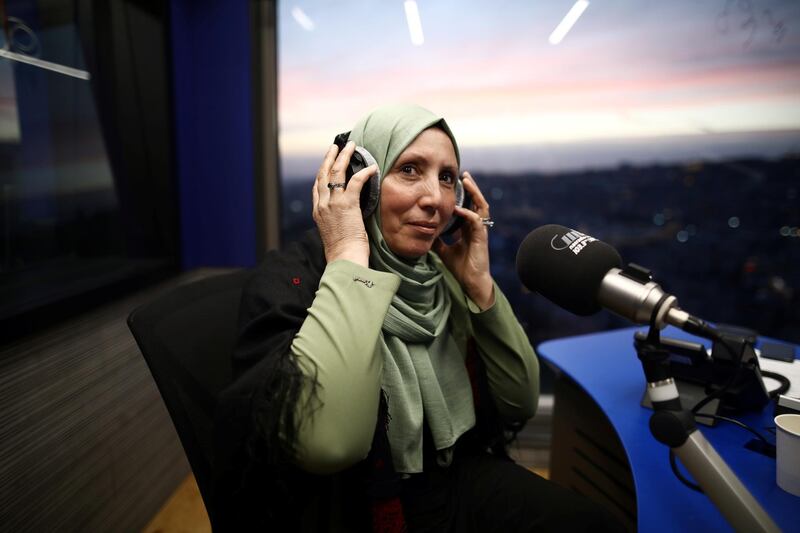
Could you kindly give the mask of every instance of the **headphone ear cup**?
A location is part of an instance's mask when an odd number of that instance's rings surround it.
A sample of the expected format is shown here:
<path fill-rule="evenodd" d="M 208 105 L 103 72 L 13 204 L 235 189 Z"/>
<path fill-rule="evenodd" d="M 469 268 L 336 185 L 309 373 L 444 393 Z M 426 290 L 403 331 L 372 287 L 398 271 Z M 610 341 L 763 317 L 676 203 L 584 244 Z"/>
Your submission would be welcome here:
<path fill-rule="evenodd" d="M 363 185 L 360 197 L 360 204 L 363 218 L 367 218 L 372 213 L 373 213 L 379 204 L 381 176 L 379 167 L 375 174 Z M 375 159 L 364 147 L 356 146 L 354 155 L 359 154 L 361 161 L 357 169 L 354 168 L 352 158 L 349 170 L 354 173 L 373 164 L 378 165 Z"/>
<path fill-rule="evenodd" d="M 363 185 L 360 197 L 360 205 L 362 212 L 362 216 L 365 218 L 371 214 L 375 210 L 378 205 L 380 197 L 380 186 L 381 178 L 379 166 L 377 172 Z M 377 165 L 377 161 L 364 147 L 356 146 L 345 173 L 345 186 L 347 186 L 353 175 L 373 164 Z M 338 147 L 340 152 L 343 150 L 349 138 L 350 131 L 335 135 L 334 144 Z"/>
<path fill-rule="evenodd" d="M 462 200 L 458 205 L 466 209 L 473 209 L 473 201 L 472 197 L 466 190 L 463 186 L 463 183 L 459 177 L 459 182 L 462 191 L 461 196 Z"/>
<path fill-rule="evenodd" d="M 465 191 L 462 180 L 459 176 L 456 180 L 455 186 L 456 206 L 460 207 L 464 207 Z"/>
<path fill-rule="evenodd" d="M 455 185 L 455 205 L 459 207 L 471 208 L 472 204 L 472 200 L 464 188 L 461 177 L 457 177 Z M 440 235 L 447 236 L 455 232 L 462 225 L 464 221 L 463 217 L 454 214 Z"/>

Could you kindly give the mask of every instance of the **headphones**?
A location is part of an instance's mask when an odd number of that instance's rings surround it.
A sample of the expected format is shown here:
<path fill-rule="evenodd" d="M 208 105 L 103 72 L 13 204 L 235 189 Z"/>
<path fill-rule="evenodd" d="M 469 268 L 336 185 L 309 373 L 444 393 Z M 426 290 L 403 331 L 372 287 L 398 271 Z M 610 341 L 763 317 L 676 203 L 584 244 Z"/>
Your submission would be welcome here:
<path fill-rule="evenodd" d="M 380 169 L 364 184 L 360 196 L 360 204 L 363 218 L 367 217 L 374 212 L 379 203 L 380 195 L 380 184 L 381 180 Z M 375 159 L 364 147 L 356 146 L 345 173 L 345 187 L 355 173 L 373 164 L 377 164 Z M 456 205 L 468 209 L 472 207 L 472 199 L 463 186 L 462 179 L 458 175 L 455 182 Z M 442 232 L 442 236 L 450 235 L 460 228 L 464 221 L 463 217 L 454 214 Z M 335 135 L 334 144 L 342 151 L 349 138 L 350 131 Z"/>

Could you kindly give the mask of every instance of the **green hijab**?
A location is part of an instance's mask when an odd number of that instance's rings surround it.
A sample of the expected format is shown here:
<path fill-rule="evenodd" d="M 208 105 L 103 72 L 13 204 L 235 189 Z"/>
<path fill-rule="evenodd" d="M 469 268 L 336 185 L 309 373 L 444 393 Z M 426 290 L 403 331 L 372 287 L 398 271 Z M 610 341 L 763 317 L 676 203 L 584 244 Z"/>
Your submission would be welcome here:
<path fill-rule="evenodd" d="M 401 278 L 401 284 L 385 317 L 379 341 L 383 359 L 382 389 L 386 393 L 390 420 L 387 431 L 395 469 L 404 473 L 414 473 L 423 471 L 423 421 L 430 427 L 439 465 L 449 465 L 455 441 L 475 423 L 472 393 L 463 355 L 450 333 L 449 320 L 452 298 L 464 298 L 463 293 L 455 294 L 449 292 L 431 251 L 414 261 L 401 259 L 391 251 L 382 237 L 379 207 L 365 222 L 370 242 L 370 266 L 377 270 L 395 273 Z M 350 139 L 368 150 L 378 162 L 382 178 L 389 172 L 400 154 L 424 130 L 432 126 L 440 127 L 450 137 L 458 159 L 459 155 L 454 136 L 442 118 L 419 106 L 401 104 L 379 108 L 360 120 L 350 133 Z"/>

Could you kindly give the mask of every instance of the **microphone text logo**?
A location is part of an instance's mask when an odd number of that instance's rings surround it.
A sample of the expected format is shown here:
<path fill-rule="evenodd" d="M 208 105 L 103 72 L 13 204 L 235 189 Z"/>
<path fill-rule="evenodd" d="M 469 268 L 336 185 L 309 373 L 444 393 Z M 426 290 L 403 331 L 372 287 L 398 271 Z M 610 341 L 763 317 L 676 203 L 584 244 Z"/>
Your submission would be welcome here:
<path fill-rule="evenodd" d="M 563 250 L 568 248 L 576 255 L 578 255 L 582 249 L 590 243 L 598 240 L 575 230 L 571 230 L 557 241 L 559 236 L 557 233 L 551 240 L 551 247 L 555 250 Z M 557 246 L 562 243 L 564 245 Z"/>

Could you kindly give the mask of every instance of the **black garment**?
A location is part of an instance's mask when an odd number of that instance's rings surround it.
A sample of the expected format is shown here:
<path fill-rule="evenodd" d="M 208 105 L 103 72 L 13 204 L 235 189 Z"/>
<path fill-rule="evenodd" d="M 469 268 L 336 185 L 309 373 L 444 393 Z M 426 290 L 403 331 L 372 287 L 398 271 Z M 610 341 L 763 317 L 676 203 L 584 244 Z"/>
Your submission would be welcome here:
<path fill-rule="evenodd" d="M 425 472 L 406 481 L 393 471 L 386 432 L 388 417 L 386 402 L 382 400 L 369 457 L 360 463 L 335 475 L 321 476 L 301 471 L 292 464 L 292 451 L 284 442 L 291 442 L 295 403 L 306 379 L 290 353 L 290 345 L 306 317 L 326 264 L 319 234 L 314 230 L 284 251 L 269 253 L 243 291 L 240 313 L 240 336 L 232 361 L 237 381 L 220 396 L 215 425 L 216 442 L 214 503 L 215 531 L 346 531 L 367 532 L 373 530 L 373 512 L 394 507 L 384 503 L 401 502 L 409 531 L 530 531 L 532 526 L 569 525 L 584 505 L 581 498 L 518 467 L 505 456 L 505 434 L 510 428 L 504 427 L 491 399 L 482 362 L 473 343 L 468 343 L 467 360 L 476 412 L 476 427 L 459 439 L 453 465 L 445 470 L 435 465 L 435 450 L 425 449 Z M 602 524 L 602 512 L 587 504 L 584 515 L 588 523 Z M 424 442 L 432 442 L 428 431 Z"/>
<path fill-rule="evenodd" d="M 447 469 L 436 469 L 407 483 L 401 497 L 410 533 L 470 533 L 585 532 L 624 531 L 623 527 L 603 508 L 581 496 L 565 489 L 508 460 L 487 453 L 465 456 Z"/>
<path fill-rule="evenodd" d="M 623 532 L 625 528 L 601 506 L 574 492 L 563 488 L 517 464 L 507 457 L 489 453 L 482 447 L 479 436 L 471 431 L 462 436 L 457 445 L 452 464 L 446 468 L 438 466 L 429 431 L 426 424 L 424 436 L 424 471 L 402 481 L 401 501 L 409 533 L 513 533 L 546 532 L 570 533 L 575 532 Z"/>
<path fill-rule="evenodd" d="M 294 407 L 305 378 L 290 353 L 290 346 L 310 307 L 326 264 L 320 239 L 317 231 L 310 231 L 300 241 L 279 252 L 270 252 L 244 287 L 239 315 L 240 335 L 232 357 L 232 365 L 236 381 L 223 392 L 219 400 L 215 420 L 214 505 L 215 531 L 325 531 L 333 529 L 332 524 L 345 531 L 370 531 L 369 517 L 364 485 L 364 465 L 358 465 L 332 476 L 316 476 L 297 469 L 291 462 L 291 451 L 280 436 L 281 428 L 291 428 Z"/>
<path fill-rule="evenodd" d="M 399 492 L 398 478 L 392 468 L 385 428 L 387 421 L 386 403 L 382 400 L 373 441 L 368 459 L 342 472 L 326 476 L 307 473 L 292 465 L 293 450 L 285 442 L 293 442 L 294 413 L 300 390 L 309 383 L 290 352 L 291 344 L 307 315 L 326 265 L 323 248 L 318 232 L 313 229 L 283 250 L 269 252 L 243 289 L 239 317 L 240 335 L 232 357 L 235 382 L 223 392 L 219 400 L 215 420 L 214 505 L 215 531 L 372 531 L 371 505 L 378 498 L 389 498 Z"/>

